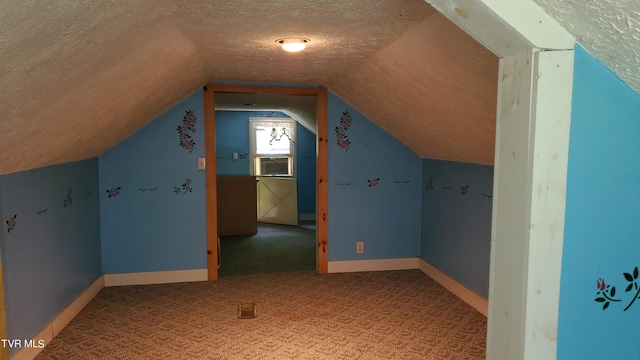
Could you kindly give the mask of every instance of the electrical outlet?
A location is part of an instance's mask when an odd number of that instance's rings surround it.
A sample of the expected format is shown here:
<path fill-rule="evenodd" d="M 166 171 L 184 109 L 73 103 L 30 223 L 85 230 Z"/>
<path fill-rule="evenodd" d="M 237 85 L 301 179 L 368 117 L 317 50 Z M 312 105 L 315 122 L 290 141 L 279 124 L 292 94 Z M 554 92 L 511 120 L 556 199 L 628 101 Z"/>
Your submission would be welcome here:
<path fill-rule="evenodd" d="M 364 252 L 364 242 L 357 242 L 356 245 L 356 253 L 359 254 L 363 254 Z"/>

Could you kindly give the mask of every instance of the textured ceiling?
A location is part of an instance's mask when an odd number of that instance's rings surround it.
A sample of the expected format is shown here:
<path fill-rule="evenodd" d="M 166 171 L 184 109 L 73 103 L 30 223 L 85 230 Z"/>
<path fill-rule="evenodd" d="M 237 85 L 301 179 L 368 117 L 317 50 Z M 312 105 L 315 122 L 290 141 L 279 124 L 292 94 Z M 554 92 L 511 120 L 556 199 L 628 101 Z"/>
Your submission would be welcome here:
<path fill-rule="evenodd" d="M 636 92 L 640 92 L 640 2 L 636 0 L 533 0 L 575 37 L 578 43 L 610 69 Z"/>
<path fill-rule="evenodd" d="M 381 50 L 361 64 L 341 76 L 329 80 L 328 87 L 410 148 L 422 158 L 441 159 L 492 165 L 494 158 L 495 129 L 497 101 L 498 60 L 494 55 L 441 15 L 435 14 L 398 38 L 393 44 Z"/>
<path fill-rule="evenodd" d="M 495 126 L 497 59 L 421 0 L 308 0 L 288 1 L 132 0 L 123 2 L 80 0 L 25 0 L 0 2 L 0 174 L 99 156 L 207 82 L 228 81 L 324 85 L 411 148 L 421 157 L 492 164 Z M 600 58 L 637 90 L 639 35 L 637 6 L 634 2 L 535 0 L 572 32 L 588 50 Z M 288 55 L 275 45 L 276 38 L 298 35 L 312 39 L 306 51 Z"/>

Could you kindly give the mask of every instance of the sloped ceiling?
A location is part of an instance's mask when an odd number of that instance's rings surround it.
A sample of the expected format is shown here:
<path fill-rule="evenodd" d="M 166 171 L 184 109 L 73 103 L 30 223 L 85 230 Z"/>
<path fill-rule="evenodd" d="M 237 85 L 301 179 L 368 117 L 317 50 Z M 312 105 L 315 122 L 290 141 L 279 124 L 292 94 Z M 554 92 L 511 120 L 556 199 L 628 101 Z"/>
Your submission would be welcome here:
<path fill-rule="evenodd" d="M 408 146 L 422 158 L 439 159 L 485 164 L 493 164 L 497 99 L 498 61 L 493 54 L 439 14 L 435 14 L 398 38 L 393 44 L 379 51 L 362 64 L 351 68 L 342 76 L 329 79 L 328 87 L 339 94 L 349 103 Z"/>
<path fill-rule="evenodd" d="M 543 10 L 549 14 L 568 31 L 575 37 L 577 42 L 612 71 L 636 92 L 640 92 L 640 2 L 635 0 L 534 0 Z"/>
<path fill-rule="evenodd" d="M 207 82 L 230 81 L 325 85 L 423 157 L 487 164 L 493 161 L 497 67 L 497 59 L 432 9 L 424 0 L 307 0 L 289 1 L 133 0 L 124 2 L 23 0 L 0 3 L 0 174 L 99 156 Z M 633 2 L 536 0 L 540 5 L 563 23 L 583 44 L 632 85 L 638 83 L 638 11 Z M 308 49 L 298 54 L 286 54 L 275 45 L 276 38 L 299 35 L 311 39 Z M 592 30 L 593 24 L 605 30 Z M 614 37 L 623 32 L 622 40 Z"/>

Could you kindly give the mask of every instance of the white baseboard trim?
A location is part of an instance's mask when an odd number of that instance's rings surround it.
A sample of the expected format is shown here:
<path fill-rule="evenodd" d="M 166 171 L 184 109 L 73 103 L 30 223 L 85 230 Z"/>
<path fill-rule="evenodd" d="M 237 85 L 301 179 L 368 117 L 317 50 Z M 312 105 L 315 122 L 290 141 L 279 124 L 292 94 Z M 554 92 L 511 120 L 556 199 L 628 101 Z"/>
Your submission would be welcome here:
<path fill-rule="evenodd" d="M 421 258 L 418 258 L 419 262 L 419 269 L 434 280 L 486 317 L 488 314 L 488 300 L 480 296 L 455 280 L 442 272 Z"/>
<path fill-rule="evenodd" d="M 35 347 L 23 347 L 18 352 L 11 356 L 11 360 L 31 360 L 35 358 L 50 341 L 62 331 L 69 323 L 104 287 L 104 277 L 100 276 L 82 293 L 69 305 L 61 312 L 42 330 L 31 339 Z"/>
<path fill-rule="evenodd" d="M 312 214 L 299 214 L 298 219 L 303 221 L 316 220 L 316 214 L 314 213 Z"/>
<path fill-rule="evenodd" d="M 185 282 L 208 281 L 208 274 L 207 269 L 192 269 L 190 270 L 158 271 L 152 272 L 125 273 L 109 274 L 104 274 L 104 287 L 119 286 L 140 285 Z"/>
<path fill-rule="evenodd" d="M 337 261 L 332 261 L 328 262 L 328 273 L 354 272 L 375 271 L 405 270 L 414 269 L 419 269 L 418 258 L 398 258 L 394 259 L 379 259 L 359 260 Z"/>

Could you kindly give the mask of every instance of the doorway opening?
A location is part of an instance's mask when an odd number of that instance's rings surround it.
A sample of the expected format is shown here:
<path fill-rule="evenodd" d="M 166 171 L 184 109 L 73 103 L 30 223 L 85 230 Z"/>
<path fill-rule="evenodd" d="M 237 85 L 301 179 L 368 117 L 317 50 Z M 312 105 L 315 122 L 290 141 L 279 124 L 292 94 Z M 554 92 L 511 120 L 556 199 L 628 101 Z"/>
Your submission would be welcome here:
<path fill-rule="evenodd" d="M 325 88 L 234 85 L 209 84 L 205 88 L 205 153 L 208 160 L 206 171 L 207 193 L 207 236 L 208 258 L 208 280 L 216 281 L 221 271 L 220 263 L 226 263 L 220 252 L 223 235 L 219 231 L 224 225 L 218 222 L 218 194 L 218 180 L 223 187 L 223 180 L 217 172 L 217 162 L 225 161 L 228 156 L 235 160 L 240 157 L 249 157 L 248 154 L 226 151 L 230 154 L 218 154 L 219 150 L 216 141 L 216 110 L 230 110 L 226 100 L 230 95 L 275 98 L 286 101 L 287 98 L 300 97 L 313 100 L 315 104 L 313 119 L 295 119 L 307 128 L 312 128 L 315 132 L 313 151 L 315 156 L 315 177 L 312 182 L 315 189 L 315 207 L 313 217 L 294 229 L 289 229 L 289 233 L 295 231 L 314 241 L 312 253 L 315 259 L 315 270 L 319 273 L 326 273 L 328 268 L 327 209 L 327 138 L 327 92 Z M 277 228 L 284 225 L 267 224 L 261 225 L 256 224 L 256 235 L 264 241 L 258 245 L 267 246 L 269 242 L 264 240 L 280 233 L 283 237 L 287 229 Z M 262 264 L 269 264 L 269 253 L 254 249 L 256 262 L 240 271 L 250 271 L 252 266 L 257 272 Z M 250 241 L 251 234 L 244 234 L 245 239 L 236 239 L 236 249 L 226 250 L 232 254 L 241 252 L 250 249 L 240 243 Z M 256 103 L 243 100 L 240 104 L 254 109 Z M 248 252 L 242 255 L 249 262 L 251 257 Z M 279 109 L 260 109 L 274 111 Z M 258 186 L 253 186 L 257 193 Z M 256 174 L 252 174 L 253 182 Z M 311 249 L 307 245 L 307 252 Z M 219 97 L 221 101 L 215 101 Z"/>
<path fill-rule="evenodd" d="M 220 256 L 219 276 L 298 271 L 314 271 L 316 267 L 315 235 L 316 149 L 316 110 L 315 97 L 285 96 L 277 98 L 304 109 L 304 114 L 262 109 L 278 107 L 269 96 L 251 95 L 249 100 L 245 94 L 218 94 L 215 113 L 216 123 L 218 234 L 220 238 Z M 313 126 L 311 130 L 299 123 L 297 118 L 310 118 Z M 250 100 L 251 109 L 234 108 Z"/>

